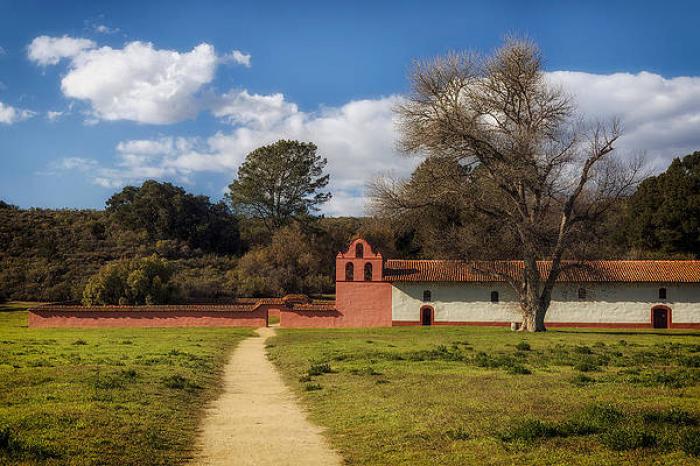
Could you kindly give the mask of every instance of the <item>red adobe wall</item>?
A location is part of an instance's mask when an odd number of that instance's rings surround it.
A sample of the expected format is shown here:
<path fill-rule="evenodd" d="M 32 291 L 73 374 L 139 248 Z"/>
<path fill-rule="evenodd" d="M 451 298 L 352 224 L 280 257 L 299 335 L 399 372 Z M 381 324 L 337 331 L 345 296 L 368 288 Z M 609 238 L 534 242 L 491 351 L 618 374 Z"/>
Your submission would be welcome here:
<path fill-rule="evenodd" d="M 286 328 L 331 328 L 341 326 L 340 312 L 336 311 L 312 311 L 302 310 L 282 309 L 281 312 L 280 326 Z"/>
<path fill-rule="evenodd" d="M 388 327 L 392 325 L 392 288 L 389 282 L 336 282 L 336 308 L 340 314 L 338 326 L 347 327 Z"/>
<path fill-rule="evenodd" d="M 267 326 L 267 309 L 261 308 L 250 311 L 209 311 L 205 310 L 187 311 L 118 311 L 82 310 L 78 311 L 58 310 L 29 310 L 28 327 L 39 328 L 55 327 L 90 328 L 121 327 L 251 327 L 255 328 Z"/>

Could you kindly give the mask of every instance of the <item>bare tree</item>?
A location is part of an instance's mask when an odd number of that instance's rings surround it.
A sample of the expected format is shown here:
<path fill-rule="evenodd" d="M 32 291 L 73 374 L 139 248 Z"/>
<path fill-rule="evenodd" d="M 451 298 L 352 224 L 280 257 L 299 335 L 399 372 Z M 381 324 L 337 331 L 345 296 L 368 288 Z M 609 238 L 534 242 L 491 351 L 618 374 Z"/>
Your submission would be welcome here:
<path fill-rule="evenodd" d="M 406 182 L 378 183 L 374 186 L 375 207 L 384 214 L 396 215 L 440 199 L 463 204 L 500 223 L 510 232 L 523 261 L 521 273 L 505 273 L 489 270 L 490 274 L 509 283 L 518 294 L 523 323 L 522 330 L 545 331 L 544 319 L 552 297 L 552 290 L 562 270 L 573 264 L 562 261 L 575 243 L 585 237 L 582 225 L 595 221 L 636 183 L 640 166 L 637 162 L 624 167 L 610 156 L 621 133 L 619 123 L 585 125 L 570 96 L 547 81 L 542 69 L 540 52 L 535 44 L 527 40 L 507 39 L 505 44 L 488 58 L 466 53 L 454 53 L 415 65 L 411 78 L 413 92 L 398 109 L 401 149 L 408 154 L 417 155 L 432 161 L 433 184 L 418 199 L 415 190 L 408 190 Z M 540 260 L 551 261 L 547 267 L 537 267 Z"/>

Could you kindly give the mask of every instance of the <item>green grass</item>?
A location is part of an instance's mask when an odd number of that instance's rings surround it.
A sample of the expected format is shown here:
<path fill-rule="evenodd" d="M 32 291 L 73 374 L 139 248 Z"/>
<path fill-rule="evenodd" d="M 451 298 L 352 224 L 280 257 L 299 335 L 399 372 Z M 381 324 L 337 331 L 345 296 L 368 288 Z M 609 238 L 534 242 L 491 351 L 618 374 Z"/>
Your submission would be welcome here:
<path fill-rule="evenodd" d="M 525 335 L 498 328 L 455 327 L 408 328 L 349 330 L 282 330 L 268 347 L 269 355 L 305 403 L 313 420 L 326 428 L 331 441 L 350 465 L 576 464 L 598 465 L 639 464 L 700 464 L 700 332 L 650 332 L 558 330 L 543 334 Z"/>
<path fill-rule="evenodd" d="M 206 404 L 218 391 L 221 369 L 231 348 L 252 332 L 244 329 L 182 328 L 159 329 L 28 329 L 25 303 L 0 304 L 0 464 L 143 465 L 168 465 L 185 463 L 191 456 L 197 426 Z"/>

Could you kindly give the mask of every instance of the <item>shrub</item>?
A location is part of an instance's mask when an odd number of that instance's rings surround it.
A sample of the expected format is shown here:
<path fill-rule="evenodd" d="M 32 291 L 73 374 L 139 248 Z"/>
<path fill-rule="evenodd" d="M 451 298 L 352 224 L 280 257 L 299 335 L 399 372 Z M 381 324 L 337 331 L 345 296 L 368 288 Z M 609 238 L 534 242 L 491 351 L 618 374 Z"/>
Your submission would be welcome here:
<path fill-rule="evenodd" d="M 700 456 L 700 431 L 695 430 L 693 431 L 689 431 L 681 438 L 680 445 L 682 450 L 686 453 L 693 456 Z"/>
<path fill-rule="evenodd" d="M 528 375 L 532 373 L 531 370 L 522 365 L 514 364 L 515 365 L 508 366 L 506 370 L 509 374 L 520 375 Z"/>
<path fill-rule="evenodd" d="M 307 372 L 309 376 L 316 376 L 333 372 L 329 363 L 313 363 L 309 368 Z"/>
<path fill-rule="evenodd" d="M 176 389 L 183 389 L 190 390 L 203 388 L 200 385 L 193 382 L 183 376 L 178 374 L 174 374 L 163 378 L 163 383 L 167 388 Z"/>
<path fill-rule="evenodd" d="M 592 361 L 588 360 L 584 360 L 577 363 L 573 366 L 574 370 L 576 370 L 582 372 L 590 372 L 599 371 L 600 367 Z"/>
<path fill-rule="evenodd" d="M 657 438 L 651 433 L 645 431 L 638 427 L 620 427 L 622 428 L 613 429 L 606 431 L 601 437 L 602 443 L 612 450 L 621 451 L 642 448 L 647 448 L 656 446 L 657 442 Z"/>
<path fill-rule="evenodd" d="M 463 440 L 467 440 L 470 436 L 468 432 L 461 426 L 456 428 L 445 432 L 445 436 L 450 440 L 454 441 Z"/>
<path fill-rule="evenodd" d="M 620 422 L 624 418 L 624 414 L 619 410 L 611 405 L 603 404 L 593 404 L 586 407 L 579 415 L 579 419 L 587 419 L 599 426 L 599 427 L 604 428 L 610 427 Z"/>
<path fill-rule="evenodd" d="M 82 303 L 87 306 L 96 305 L 114 305 L 121 304 L 132 305 L 155 304 L 164 304 L 174 300 L 176 293 L 175 287 L 170 283 L 173 272 L 172 266 L 165 260 L 155 255 L 149 257 L 117 261 L 109 263 L 100 269 L 98 273 L 91 277 L 84 289 Z"/>
<path fill-rule="evenodd" d="M 316 383 L 306 383 L 304 387 L 304 390 L 307 391 L 317 391 L 322 389 L 322 387 L 320 384 Z"/>
<path fill-rule="evenodd" d="M 595 379 L 584 374 L 578 374 L 571 379 L 571 383 L 578 386 L 584 386 L 595 382 Z"/>
<path fill-rule="evenodd" d="M 521 341 L 515 346 L 518 351 L 529 351 L 532 349 L 531 348 L 530 344 L 526 341 Z"/>
<path fill-rule="evenodd" d="M 561 433 L 557 426 L 534 419 L 528 419 L 530 420 L 521 421 L 508 431 L 500 435 L 501 440 L 508 442 L 517 441 L 532 442 L 537 440 L 559 436 Z"/>
<path fill-rule="evenodd" d="M 656 424 L 670 424 L 678 426 L 682 426 L 697 425 L 697 419 L 689 412 L 676 408 L 671 408 L 667 410 L 647 412 L 642 415 L 644 422 Z"/>

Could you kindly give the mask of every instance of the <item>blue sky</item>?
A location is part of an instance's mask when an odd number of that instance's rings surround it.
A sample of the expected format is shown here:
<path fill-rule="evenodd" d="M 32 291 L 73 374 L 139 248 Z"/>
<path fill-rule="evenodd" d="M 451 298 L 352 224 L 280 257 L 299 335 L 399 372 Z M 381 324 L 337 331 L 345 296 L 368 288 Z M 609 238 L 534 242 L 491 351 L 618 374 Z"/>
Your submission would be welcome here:
<path fill-rule="evenodd" d="M 392 107 L 407 89 L 406 76 L 411 60 L 463 49 L 492 50 L 508 32 L 527 35 L 540 44 L 553 78 L 570 89 L 587 115 L 622 117 L 626 132 L 621 153 L 645 152 L 658 170 L 676 156 L 700 148 L 700 46 L 696 33 L 700 9 L 698 2 L 574 2 L 570 1 L 408 2 L 194 2 L 0 1 L 0 198 L 24 207 L 102 208 L 107 197 L 124 185 L 138 183 L 149 177 L 172 181 L 193 192 L 220 198 L 248 150 L 283 136 L 315 141 L 328 159 L 335 199 L 326 210 L 329 214 L 361 214 L 366 183 L 379 174 L 407 175 L 414 163 L 398 155 L 393 148 Z"/>

